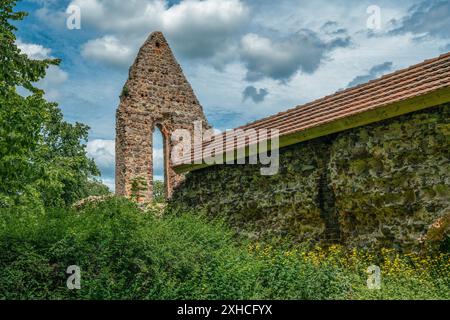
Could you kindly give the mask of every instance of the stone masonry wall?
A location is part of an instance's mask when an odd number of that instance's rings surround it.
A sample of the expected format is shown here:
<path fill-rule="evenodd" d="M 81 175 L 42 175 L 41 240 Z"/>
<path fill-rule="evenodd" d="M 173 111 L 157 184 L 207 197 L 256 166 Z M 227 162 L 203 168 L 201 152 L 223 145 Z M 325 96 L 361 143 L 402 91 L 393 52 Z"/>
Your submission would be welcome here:
<path fill-rule="evenodd" d="M 136 178 L 143 178 L 145 182 L 145 190 L 142 199 L 144 201 L 151 201 L 153 180 L 152 137 L 156 125 L 161 131 L 164 142 L 164 159 L 166 192 L 169 197 L 173 188 L 182 181 L 183 177 L 176 174 L 172 168 L 170 159 L 174 143 L 170 138 L 173 131 L 177 129 L 186 129 L 192 132 L 194 121 L 202 121 L 204 128 L 209 128 L 200 104 L 161 32 L 153 32 L 141 48 L 134 63 L 130 69 L 128 79 L 123 89 L 120 102 L 116 116 L 116 194 L 130 197 L 132 180 Z"/>
<path fill-rule="evenodd" d="M 280 236 L 290 238 L 295 242 L 312 241 L 341 242 L 351 247 L 394 247 L 406 249 L 416 248 L 430 225 L 450 210 L 450 103 L 403 116 L 280 149 L 280 169 L 278 174 L 273 176 L 261 176 L 258 165 L 217 165 L 189 173 L 183 183 L 177 187 L 169 204 L 169 209 L 174 212 L 204 212 L 213 217 L 224 217 L 241 233 L 254 238 L 269 236 Z"/>

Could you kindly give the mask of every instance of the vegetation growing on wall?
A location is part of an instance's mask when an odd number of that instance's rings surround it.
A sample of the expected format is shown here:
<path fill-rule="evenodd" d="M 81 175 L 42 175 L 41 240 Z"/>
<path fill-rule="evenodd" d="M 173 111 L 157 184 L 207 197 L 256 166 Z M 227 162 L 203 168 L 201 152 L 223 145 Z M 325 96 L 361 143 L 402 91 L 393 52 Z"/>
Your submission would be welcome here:
<path fill-rule="evenodd" d="M 380 246 L 390 246 L 407 249 L 417 249 L 423 246 L 421 240 L 433 223 L 450 212 L 450 105 L 447 104 L 424 111 L 407 115 L 378 124 L 369 125 L 338 136 L 332 146 L 332 158 L 329 165 L 332 184 L 336 197 L 336 206 L 339 214 L 342 233 L 347 242 L 360 246 L 372 244 Z M 446 234 L 450 236 L 450 228 Z"/>
<path fill-rule="evenodd" d="M 25 15 L 13 11 L 14 0 L 1 1 L 0 23 L 0 299 L 356 299 L 365 298 L 450 299 L 450 266 L 448 253 L 436 253 L 432 255 L 402 254 L 392 250 L 382 250 L 379 255 L 360 250 L 349 250 L 335 245 L 326 249 L 296 244 L 290 240 L 320 239 L 332 227 L 338 211 L 344 235 L 348 235 L 350 222 L 341 217 L 342 203 L 335 191 L 348 192 L 348 182 L 361 171 L 348 170 L 352 174 L 344 179 L 338 159 L 350 157 L 349 163 L 358 162 L 353 155 L 341 154 L 342 150 L 325 150 L 320 141 L 305 144 L 303 149 L 289 148 L 283 151 L 281 175 L 261 178 L 256 167 L 228 167 L 218 171 L 212 168 L 189 177 L 183 192 L 176 193 L 171 209 L 178 215 L 162 214 L 163 205 L 153 207 L 147 212 L 128 199 L 109 196 L 91 197 L 74 204 L 75 200 L 91 195 L 104 195 L 109 193 L 106 187 L 91 177 L 98 173 L 94 162 L 87 158 L 84 144 L 88 128 L 84 125 L 64 122 L 59 107 L 44 100 L 44 93 L 32 85 L 44 76 L 46 67 L 58 61 L 35 61 L 22 54 L 15 45 L 14 28 L 7 20 L 20 20 Z M 428 172 L 419 169 L 420 176 L 408 175 L 409 171 L 400 171 L 416 189 L 431 198 L 419 202 L 408 196 L 413 209 L 419 203 L 425 203 L 426 215 L 435 212 L 436 219 L 423 237 L 441 243 L 450 224 L 448 213 L 437 214 L 447 203 L 448 172 L 438 168 Z M 442 136 L 411 134 L 415 141 L 429 141 L 434 151 L 419 159 L 430 165 L 429 159 L 440 159 L 436 166 L 445 170 L 448 166 L 448 147 L 441 158 L 437 158 L 442 150 L 436 146 L 448 144 L 448 120 L 448 107 L 444 112 L 423 117 L 420 128 L 442 132 Z M 257 238 L 265 233 L 284 237 L 271 244 L 238 238 L 228 224 L 211 216 L 223 217 L 241 232 Z M 381 290 L 370 290 L 367 286 L 367 266 L 378 264 L 382 270 Z M 81 289 L 68 290 L 66 267 L 77 265 L 81 271 Z M 356 225 L 358 244 L 365 231 L 362 221 L 375 221 L 360 219 Z M 23 98 L 15 89 L 19 86 L 28 89 L 32 95 Z M 136 183 L 134 200 L 141 201 L 142 186 Z M 384 141 L 373 138 L 368 152 Z M 352 139 L 343 137 L 339 143 L 351 145 Z M 430 186 L 423 181 L 425 173 L 430 174 Z M 368 167 L 366 175 L 372 176 L 373 167 Z M 162 187 L 155 195 L 161 201 Z M 414 132 L 413 126 L 407 126 L 407 132 Z M 200 215 L 200 211 L 208 212 L 209 216 Z M 365 210 L 355 211 L 361 217 Z M 336 178 L 343 183 L 336 187 Z M 332 171 L 324 175 L 325 167 Z M 354 196 L 358 204 L 362 197 Z"/>
<path fill-rule="evenodd" d="M 253 238 L 286 237 L 298 242 L 319 240 L 329 242 L 337 238 L 347 245 L 359 247 L 391 247 L 407 250 L 422 249 L 424 237 L 431 225 L 447 214 L 450 206 L 450 105 L 446 104 L 426 110 L 343 132 L 331 137 L 321 138 L 285 148 L 280 151 L 280 173 L 273 176 L 260 176 L 258 165 L 242 165 L 238 166 L 222 165 L 191 172 L 182 187 L 177 189 L 170 204 L 172 212 L 203 211 L 214 217 L 224 217 L 239 232 Z M 448 239 L 450 232 L 447 228 L 444 243 Z"/>
<path fill-rule="evenodd" d="M 166 195 L 165 184 L 163 181 L 155 180 L 153 183 L 153 202 L 160 203 L 164 203 L 166 200 Z"/>

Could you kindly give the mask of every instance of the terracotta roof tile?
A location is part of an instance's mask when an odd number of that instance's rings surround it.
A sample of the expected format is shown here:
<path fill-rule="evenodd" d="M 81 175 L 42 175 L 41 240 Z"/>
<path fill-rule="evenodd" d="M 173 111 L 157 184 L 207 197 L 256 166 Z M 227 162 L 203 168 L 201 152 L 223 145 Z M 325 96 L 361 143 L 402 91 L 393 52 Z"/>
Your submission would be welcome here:
<path fill-rule="evenodd" d="M 242 130 L 253 129 L 278 129 L 280 137 L 298 132 L 361 113 L 432 92 L 450 86 L 450 52 L 436 58 L 427 60 L 411 67 L 391 73 L 380 78 L 333 94 L 322 98 L 247 124 L 237 128 Z M 199 155 L 192 150 L 191 157 L 183 159 L 179 163 L 174 163 L 175 167 L 184 163 L 189 163 L 192 158 L 197 159 Z M 214 143 L 214 137 L 212 142 L 203 143 L 203 150 L 220 145 Z M 232 149 L 224 149 L 225 152 L 234 150 L 243 146 L 234 144 Z M 245 141 L 246 146 L 255 142 L 255 138 Z M 225 138 L 226 132 L 221 134 Z"/>

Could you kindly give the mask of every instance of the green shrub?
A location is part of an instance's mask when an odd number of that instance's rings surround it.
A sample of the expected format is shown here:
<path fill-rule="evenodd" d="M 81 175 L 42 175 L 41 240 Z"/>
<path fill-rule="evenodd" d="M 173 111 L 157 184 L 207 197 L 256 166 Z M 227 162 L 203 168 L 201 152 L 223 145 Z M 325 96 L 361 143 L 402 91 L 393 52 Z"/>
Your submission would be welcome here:
<path fill-rule="evenodd" d="M 79 210 L 63 208 L 42 210 L 21 208 L 0 210 L 0 299 L 361 299 L 450 298 L 448 273 L 450 269 L 447 256 L 424 263 L 411 258 L 413 263 L 385 251 L 383 260 L 335 247 L 324 250 L 320 248 L 285 247 L 278 243 L 274 245 L 255 244 L 235 237 L 234 233 L 221 221 L 210 221 L 199 215 L 188 214 L 158 218 L 152 214 L 141 212 L 133 202 L 120 198 L 114 197 L 103 202 L 88 204 Z M 369 265 L 377 262 L 383 271 L 382 290 L 369 290 L 366 286 L 367 275 L 365 271 Z M 66 270 L 69 265 L 78 265 L 81 269 L 81 290 L 68 290 L 66 286 L 67 277 Z"/>

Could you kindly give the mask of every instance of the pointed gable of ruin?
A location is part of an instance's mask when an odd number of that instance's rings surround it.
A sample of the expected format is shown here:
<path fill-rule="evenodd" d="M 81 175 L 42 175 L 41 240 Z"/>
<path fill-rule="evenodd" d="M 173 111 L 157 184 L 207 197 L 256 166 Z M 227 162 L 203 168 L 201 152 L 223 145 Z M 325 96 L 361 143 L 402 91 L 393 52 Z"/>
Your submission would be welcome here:
<path fill-rule="evenodd" d="M 159 128 L 163 134 L 164 144 L 164 156 L 166 191 L 169 196 L 172 188 L 181 181 L 182 177 L 174 172 L 171 166 L 170 157 L 173 147 L 170 137 L 172 132 L 177 129 L 193 130 L 193 122 L 202 121 L 205 127 L 208 127 L 202 108 L 173 53 L 170 48 L 168 43 L 161 32 L 154 32 L 148 38 L 141 48 L 129 72 L 129 77 L 123 88 L 117 113 L 116 130 L 116 194 L 130 196 L 132 192 L 132 183 L 138 179 L 144 181 L 144 191 L 143 200 L 151 200 L 153 180 L 152 137 L 155 126 Z"/>

